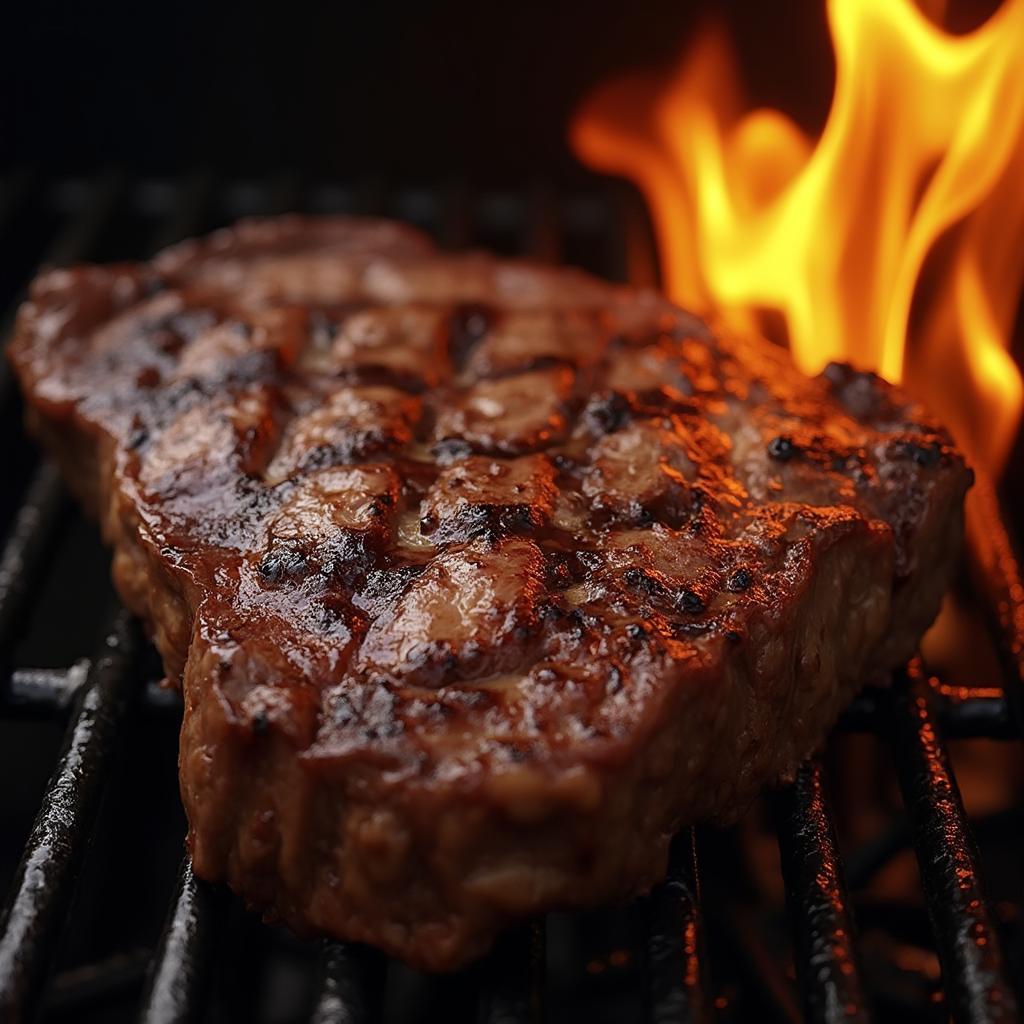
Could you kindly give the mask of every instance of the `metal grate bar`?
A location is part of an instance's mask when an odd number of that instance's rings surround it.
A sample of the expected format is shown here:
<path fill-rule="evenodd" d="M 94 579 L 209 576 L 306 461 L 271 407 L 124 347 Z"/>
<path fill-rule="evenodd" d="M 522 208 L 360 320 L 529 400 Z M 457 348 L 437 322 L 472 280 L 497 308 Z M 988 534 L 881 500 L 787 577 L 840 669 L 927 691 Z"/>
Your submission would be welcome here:
<path fill-rule="evenodd" d="M 76 701 L 74 718 L 66 736 L 64 748 L 19 865 L 3 915 L 0 942 L 0 1019 L 27 1020 L 44 981 L 92 830 L 109 768 L 118 728 L 125 712 L 131 687 L 131 670 L 140 646 L 135 625 L 125 611 L 117 616 L 102 653 L 94 662 Z"/>
<path fill-rule="evenodd" d="M 0 651 L 7 653 L 13 645 L 17 631 L 22 623 L 27 606 L 37 589 L 53 547 L 52 541 L 66 509 L 63 488 L 53 464 L 45 463 L 37 471 L 29 486 L 24 502 L 19 510 L 0 561 Z"/>
<path fill-rule="evenodd" d="M 1006 981 L 999 941 L 989 916 L 979 878 L 977 853 L 945 747 L 930 708 L 932 693 L 918 667 L 914 665 L 904 677 L 896 681 L 889 696 L 892 727 L 892 749 L 902 794 L 915 837 L 915 850 L 942 967 L 948 1007 L 955 1021 L 997 1022 L 1018 1020 L 1015 995 Z"/>
<path fill-rule="evenodd" d="M 976 689 L 965 696 L 944 696 L 943 690 L 955 691 L 936 680 L 935 684 L 934 713 L 945 737 L 952 738 L 1014 739 L 1020 735 L 1003 692 L 995 688 Z M 844 732 L 882 732 L 886 726 L 887 709 L 883 691 L 868 689 L 859 694 L 839 719 L 837 729 Z"/>
<path fill-rule="evenodd" d="M 383 957 L 368 948 L 351 944 L 328 941 L 323 944 L 320 960 L 320 978 L 319 995 L 311 1019 L 311 1024 L 369 1024 L 380 1019 L 386 967 Z"/>
<path fill-rule="evenodd" d="M 645 995 L 647 1019 L 654 1024 L 679 1024 L 712 1020 L 713 1015 L 707 978 L 694 831 L 687 829 L 672 842 L 667 878 L 655 888 L 646 904 L 646 958 Z"/>
<path fill-rule="evenodd" d="M 88 674 L 89 662 L 83 659 L 67 669 L 16 669 L 9 675 L 9 684 L 0 701 L 0 708 L 5 714 L 49 716 L 62 713 L 69 708 Z"/>
<path fill-rule="evenodd" d="M 89 661 L 83 660 L 66 669 L 16 669 L 9 675 L 9 684 L 0 701 L 0 709 L 6 715 L 29 717 L 58 715 L 67 711 L 88 673 Z M 180 693 L 158 681 L 150 680 L 142 687 L 135 698 L 141 710 L 156 715 L 182 715 L 182 699 Z"/>
<path fill-rule="evenodd" d="M 997 492 L 991 482 L 983 476 L 978 476 L 968 507 L 968 530 L 970 557 L 978 589 L 985 600 L 996 641 L 996 645 L 1006 676 L 1005 691 L 1010 714 L 1016 724 L 1018 736 L 1024 739 L 1024 580 L 1002 512 Z"/>
<path fill-rule="evenodd" d="M 820 764 L 812 761 L 802 767 L 795 782 L 779 794 L 776 803 L 779 818 L 778 833 L 782 870 L 795 937 L 795 963 L 803 999 L 805 1020 L 822 1022 L 838 1021 L 863 1022 L 871 1020 L 853 939 L 854 932 L 831 812 L 824 791 Z"/>
<path fill-rule="evenodd" d="M 211 967 L 215 962 L 216 940 L 223 926 L 227 905 L 227 891 L 197 879 L 193 873 L 190 860 L 186 855 L 181 867 L 177 889 L 160 942 L 143 999 L 140 1020 L 144 1024 L 185 1024 L 198 1018 L 203 1004 Z"/>
<path fill-rule="evenodd" d="M 501 936 L 482 966 L 478 1018 L 479 1024 L 540 1024 L 544 1019 L 545 935 L 544 922 L 538 921 L 530 925 L 511 930 Z"/>

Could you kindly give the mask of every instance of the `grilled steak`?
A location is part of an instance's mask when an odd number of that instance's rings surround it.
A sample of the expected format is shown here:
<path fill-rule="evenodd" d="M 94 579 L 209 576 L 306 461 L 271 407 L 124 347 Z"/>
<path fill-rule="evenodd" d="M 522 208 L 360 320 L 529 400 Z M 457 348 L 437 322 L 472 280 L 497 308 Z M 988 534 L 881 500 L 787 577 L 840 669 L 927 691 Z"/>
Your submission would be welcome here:
<path fill-rule="evenodd" d="M 506 922 L 552 908 L 600 904 L 644 890 L 663 873 L 669 836 L 686 822 L 736 817 L 764 785 L 786 778 L 821 740 L 858 686 L 907 659 L 936 612 L 956 555 L 970 474 L 946 433 L 903 395 L 874 376 L 837 365 L 808 380 L 771 344 L 719 334 L 651 292 L 615 288 L 577 272 L 436 251 L 414 231 L 385 221 L 281 219 L 251 222 L 166 251 L 149 264 L 74 267 L 42 274 L 21 311 L 11 355 L 28 397 L 29 420 L 114 548 L 114 578 L 126 603 L 144 619 L 185 702 L 179 766 L 195 869 L 297 929 L 369 942 L 427 969 L 450 969 L 481 953 Z"/>

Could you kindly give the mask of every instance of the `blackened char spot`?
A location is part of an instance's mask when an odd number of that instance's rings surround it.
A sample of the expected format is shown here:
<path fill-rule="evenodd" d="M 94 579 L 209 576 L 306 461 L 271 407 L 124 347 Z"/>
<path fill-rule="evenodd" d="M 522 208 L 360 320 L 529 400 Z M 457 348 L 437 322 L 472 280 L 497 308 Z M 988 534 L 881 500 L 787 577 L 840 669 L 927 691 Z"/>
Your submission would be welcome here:
<path fill-rule="evenodd" d="M 736 593 L 742 592 L 749 588 L 753 581 L 752 573 L 745 567 L 740 567 L 733 572 L 729 577 L 726 584 L 726 588 L 730 591 Z"/>
<path fill-rule="evenodd" d="M 604 557 L 598 552 L 582 549 L 575 552 L 576 560 L 589 572 L 594 572 L 601 568 L 604 564 Z"/>
<path fill-rule="evenodd" d="M 342 530 L 331 538 L 330 542 L 316 551 L 314 556 L 320 564 L 320 574 L 326 578 L 335 577 L 351 586 L 363 574 L 367 571 L 373 559 L 372 546 L 366 533 L 358 530 Z"/>
<path fill-rule="evenodd" d="M 717 624 L 711 620 L 690 620 L 681 622 L 674 622 L 669 626 L 672 636 L 679 639 L 689 639 L 705 635 L 713 630 Z"/>
<path fill-rule="evenodd" d="M 145 427 L 137 426 L 131 432 L 127 440 L 127 445 L 130 450 L 135 450 L 143 446 L 149 439 L 149 432 Z"/>
<path fill-rule="evenodd" d="M 302 552 L 294 548 L 282 546 L 276 548 L 263 557 L 257 567 L 258 573 L 266 583 L 272 585 L 301 576 L 307 571 L 308 565 L 306 557 Z"/>
<path fill-rule="evenodd" d="M 790 437 L 781 435 L 774 438 L 768 443 L 767 450 L 769 455 L 774 459 L 781 462 L 787 462 L 796 457 L 799 453 L 799 449 Z"/>
<path fill-rule="evenodd" d="M 578 639 L 583 637 L 590 625 L 590 620 L 583 610 L 578 607 L 573 607 L 568 612 L 566 619 L 567 630 L 570 635 Z"/>
<path fill-rule="evenodd" d="M 701 597 L 693 591 L 686 588 L 682 588 L 675 594 L 674 604 L 677 610 L 683 611 L 692 614 L 699 614 L 705 610 L 705 604 Z"/>
<path fill-rule="evenodd" d="M 377 602 L 390 603 L 396 600 L 410 583 L 426 569 L 424 565 L 407 565 L 403 566 L 394 566 L 384 569 L 372 570 L 367 574 L 365 586 L 361 594 L 362 602 Z"/>
<path fill-rule="evenodd" d="M 380 452 L 391 450 L 399 446 L 401 440 L 387 430 L 377 427 L 351 428 L 336 443 L 315 445 L 300 458 L 297 469 L 306 472 L 337 465 L 342 465 L 360 461 Z"/>
<path fill-rule="evenodd" d="M 704 490 L 698 487 L 690 488 L 689 496 L 690 502 L 688 513 L 689 517 L 687 525 L 691 534 L 696 535 L 702 532 L 705 526 L 705 511 L 707 500 Z M 677 517 L 679 525 L 683 525 L 684 516 L 681 512 Z M 708 517 L 712 516 L 711 511 L 708 507 Z"/>
<path fill-rule="evenodd" d="M 494 540 L 512 534 L 531 533 L 541 524 L 532 505 L 518 503 L 509 505 L 487 504 L 467 504 L 458 508 L 450 518 L 440 521 L 432 514 L 424 515 L 420 521 L 420 533 L 438 544 L 469 540 Z"/>
<path fill-rule="evenodd" d="M 386 687 L 380 686 L 370 692 L 353 697 L 342 692 L 330 696 L 331 718 L 335 725 L 343 727 L 351 726 L 356 727 L 363 738 L 370 740 L 391 738 L 402 732 L 404 726 L 397 714 L 397 704 L 394 696 Z"/>
<path fill-rule="evenodd" d="M 463 367 L 474 349 L 484 337 L 493 324 L 495 312 L 484 305 L 475 303 L 468 303 L 456 307 L 452 312 L 449 322 L 448 342 L 449 354 L 452 363 L 458 370 Z"/>
<path fill-rule="evenodd" d="M 590 432 L 600 435 L 612 433 L 620 429 L 629 421 L 631 414 L 630 404 L 624 395 L 616 391 L 606 391 L 593 395 L 582 412 L 582 419 Z"/>
<path fill-rule="evenodd" d="M 562 616 L 562 611 L 557 604 L 550 602 L 542 602 L 538 607 L 537 612 L 539 621 L 551 623 L 559 620 Z"/>
<path fill-rule="evenodd" d="M 169 355 L 174 355 L 216 324 L 220 318 L 218 314 L 209 308 L 194 308 L 176 309 L 154 319 L 143 322 L 140 326 L 141 333 L 153 350 Z M 248 329 L 245 325 L 238 324 L 237 327 Z"/>
<path fill-rule="evenodd" d="M 468 456 L 472 453 L 472 447 L 464 440 L 460 438 L 445 438 L 434 445 L 431 451 L 439 466 L 443 467 Z"/>
<path fill-rule="evenodd" d="M 624 574 L 624 579 L 627 585 L 648 597 L 652 599 L 671 602 L 671 595 L 669 589 L 657 579 L 640 568 L 629 568 Z"/>
<path fill-rule="evenodd" d="M 626 584 L 653 600 L 672 608 L 678 612 L 684 612 L 688 614 L 700 614 L 706 610 L 705 602 L 697 593 L 687 587 L 671 588 L 644 570 L 637 568 L 630 568 L 623 574 Z"/>
<path fill-rule="evenodd" d="M 899 455 L 910 459 L 917 465 L 923 468 L 933 468 L 938 465 L 941 460 L 941 446 L 936 443 L 924 443 L 908 441 L 899 441 L 894 446 L 894 451 Z"/>

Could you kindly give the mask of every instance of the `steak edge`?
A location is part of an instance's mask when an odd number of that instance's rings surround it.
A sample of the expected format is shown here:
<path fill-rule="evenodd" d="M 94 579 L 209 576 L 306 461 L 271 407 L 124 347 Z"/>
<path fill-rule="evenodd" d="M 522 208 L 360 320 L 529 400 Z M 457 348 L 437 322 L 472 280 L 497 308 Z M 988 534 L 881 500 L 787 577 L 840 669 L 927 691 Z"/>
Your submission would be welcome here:
<path fill-rule="evenodd" d="M 897 388 L 840 364 L 808 379 L 772 344 L 715 330 L 651 292 L 612 286 L 576 271 L 437 251 L 415 230 L 380 220 L 287 217 L 253 221 L 168 249 L 150 263 L 52 269 L 35 280 L 9 352 L 27 397 L 27 419 L 114 550 L 113 577 L 124 602 L 144 620 L 185 703 L 179 767 L 194 869 L 296 930 L 370 943 L 425 969 L 450 970 L 483 953 L 506 924 L 547 910 L 608 904 L 645 890 L 664 874 L 669 839 L 683 824 L 736 818 L 764 786 L 791 778 L 859 687 L 907 660 L 936 613 L 958 553 L 969 472 L 946 432 Z"/>

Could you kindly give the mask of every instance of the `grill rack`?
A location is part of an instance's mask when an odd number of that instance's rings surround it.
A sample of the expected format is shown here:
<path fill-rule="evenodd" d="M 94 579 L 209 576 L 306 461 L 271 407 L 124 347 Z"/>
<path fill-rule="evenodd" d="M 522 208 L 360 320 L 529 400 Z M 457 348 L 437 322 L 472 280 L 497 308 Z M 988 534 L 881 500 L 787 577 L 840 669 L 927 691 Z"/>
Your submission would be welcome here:
<path fill-rule="evenodd" d="M 27 1021 L 38 1013 L 120 735 L 132 715 L 181 714 L 177 696 L 140 677 L 145 642 L 125 610 L 114 611 L 104 644 L 94 660 L 57 670 L 26 670 L 11 663 L 19 631 L 45 578 L 55 539 L 67 521 L 68 501 L 51 464 L 35 466 L 9 528 L 0 564 L 0 712 L 7 716 L 68 716 L 64 745 L 0 918 L 0 1020 Z M 890 691 L 860 695 L 838 725 L 840 730 L 874 733 L 886 738 L 899 780 L 942 971 L 945 1006 L 955 1021 L 1016 1021 L 1016 999 L 979 877 L 978 856 L 943 737 L 1021 738 L 1024 683 L 1024 593 L 994 491 L 983 486 L 971 552 L 976 588 L 993 627 L 1004 670 L 1004 684 L 962 693 L 927 677 L 918 663 L 896 676 Z M 652 284 L 657 272 L 650 231 L 636 195 L 611 185 L 577 200 L 544 186 L 475 195 L 463 185 L 390 191 L 378 185 L 306 188 L 288 177 L 270 185 L 222 183 L 202 172 L 182 182 L 134 181 L 113 170 L 92 181 L 57 182 L 47 190 L 61 225 L 42 262 L 60 264 L 92 257 L 102 234 L 127 206 L 158 223 L 146 246 L 152 250 L 239 214 L 302 208 L 315 212 L 388 212 L 425 225 L 450 247 L 478 240 L 475 230 L 483 221 L 502 247 L 548 261 L 564 257 L 572 231 L 591 239 L 585 262 L 609 277 Z M 749 961 L 751 979 L 765 999 L 765 1019 L 828 1021 L 873 1019 L 870 995 L 861 972 L 846 882 L 821 763 L 815 759 L 772 801 L 792 931 L 800 1004 L 741 919 L 736 922 L 739 954 Z M 66 1004 L 147 972 L 138 1019 L 154 1024 L 200 1019 L 229 899 L 225 891 L 194 878 L 186 856 L 156 950 L 150 959 L 129 956 L 63 989 Z M 661 1023 L 713 1020 L 716 1012 L 709 976 L 694 830 L 688 828 L 673 843 L 667 879 L 641 902 L 644 1020 Z M 512 930 L 474 975 L 478 1021 L 505 1024 L 542 1020 L 545 1015 L 545 923 Z M 360 947 L 325 941 L 319 955 L 319 991 L 309 1019 L 318 1023 L 374 1021 L 382 1011 L 385 965 L 381 956 Z M 0 227 L 16 215 L 37 182 L 27 170 L 5 180 L 0 198 Z M 0 406 L 9 411 L 17 402 L 6 363 L 0 365 Z M 13 304 L 0 322 L 5 334 L 13 323 Z"/>

